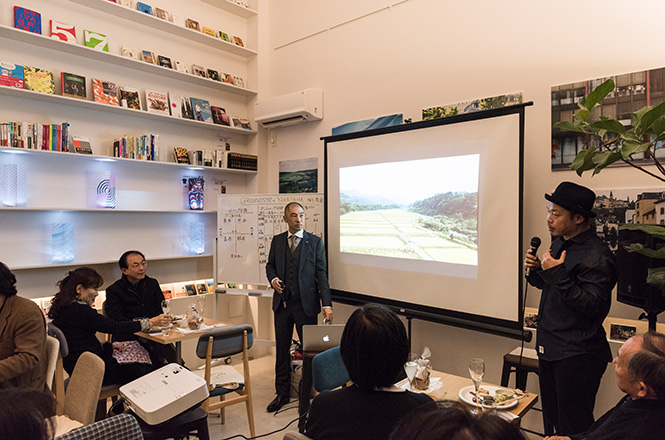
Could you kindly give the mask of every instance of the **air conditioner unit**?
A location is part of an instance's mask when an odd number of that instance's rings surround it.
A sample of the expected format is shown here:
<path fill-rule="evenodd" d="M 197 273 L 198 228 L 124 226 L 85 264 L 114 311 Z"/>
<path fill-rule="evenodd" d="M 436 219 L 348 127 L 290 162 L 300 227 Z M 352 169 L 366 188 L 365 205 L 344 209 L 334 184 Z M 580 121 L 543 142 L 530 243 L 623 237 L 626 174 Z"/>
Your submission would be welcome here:
<path fill-rule="evenodd" d="M 268 128 L 295 124 L 303 122 L 319 120 L 323 119 L 323 91 L 318 89 L 306 89 L 301 91 L 279 96 L 255 103 L 255 120 L 264 127 Z"/>

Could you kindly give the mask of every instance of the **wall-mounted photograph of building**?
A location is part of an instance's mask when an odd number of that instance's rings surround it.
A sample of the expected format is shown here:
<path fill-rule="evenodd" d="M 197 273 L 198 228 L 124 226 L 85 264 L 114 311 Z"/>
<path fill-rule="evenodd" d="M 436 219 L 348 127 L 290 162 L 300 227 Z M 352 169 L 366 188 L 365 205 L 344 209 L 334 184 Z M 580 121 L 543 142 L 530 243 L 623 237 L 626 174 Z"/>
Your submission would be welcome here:
<path fill-rule="evenodd" d="M 602 116 L 617 119 L 626 126 L 630 126 L 632 113 L 647 105 L 654 107 L 661 103 L 665 100 L 665 68 L 655 69 L 593 79 L 551 87 L 551 104 L 552 124 L 562 121 L 573 121 L 573 115 L 579 108 L 577 104 L 581 98 L 585 96 L 608 79 L 612 78 L 615 83 L 615 89 L 601 102 L 599 107 L 592 115 L 590 121 L 597 120 Z M 582 150 L 587 143 L 598 144 L 597 138 L 574 132 L 567 132 L 552 128 L 551 166 L 553 170 L 568 170 L 577 153 Z M 665 157 L 665 151 L 661 145 L 656 151 L 656 157 Z M 620 161 L 615 165 L 624 165 Z M 641 161 L 638 156 L 636 160 Z"/>

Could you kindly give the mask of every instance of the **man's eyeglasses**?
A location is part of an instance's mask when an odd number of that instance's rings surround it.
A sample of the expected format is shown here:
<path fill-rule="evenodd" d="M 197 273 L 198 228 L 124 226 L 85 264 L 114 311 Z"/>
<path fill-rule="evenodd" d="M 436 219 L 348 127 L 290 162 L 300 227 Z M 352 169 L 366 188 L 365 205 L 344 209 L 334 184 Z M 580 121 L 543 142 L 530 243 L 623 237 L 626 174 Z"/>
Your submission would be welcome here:
<path fill-rule="evenodd" d="M 137 269 L 140 267 L 147 267 L 148 263 L 148 262 L 144 260 L 144 261 L 136 263 L 133 263 L 131 266 L 132 269 Z"/>

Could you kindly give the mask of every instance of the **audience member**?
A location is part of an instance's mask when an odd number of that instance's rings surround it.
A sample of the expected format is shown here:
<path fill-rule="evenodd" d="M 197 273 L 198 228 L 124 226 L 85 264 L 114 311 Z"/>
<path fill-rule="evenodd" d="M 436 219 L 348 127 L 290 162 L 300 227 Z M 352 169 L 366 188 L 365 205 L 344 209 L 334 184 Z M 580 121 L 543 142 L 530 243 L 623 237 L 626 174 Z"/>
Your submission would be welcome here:
<path fill-rule="evenodd" d="M 14 275 L 4 264 L 0 262 L 0 389 L 19 387 L 31 388 L 40 391 L 46 388 L 45 384 L 47 364 L 46 324 L 43 314 L 39 307 L 31 300 L 17 296 L 16 279 Z"/>
<path fill-rule="evenodd" d="M 146 272 L 148 264 L 143 253 L 137 250 L 130 250 L 123 253 L 118 262 L 122 273 L 122 277 L 106 289 L 106 300 L 103 307 L 105 315 L 116 322 L 128 321 L 140 318 L 154 317 L 162 313 L 161 302 L 165 299 L 158 281 L 147 276 Z M 162 344 L 140 338 L 140 342 L 149 352 L 154 365 L 161 366 L 167 363 L 174 363 L 176 359 L 175 348 L 171 345 Z M 126 335 L 121 337 L 113 337 L 116 341 L 138 340 L 136 335 Z"/>
<path fill-rule="evenodd" d="M 331 391 L 325 391 L 316 396 L 313 401 L 306 426 L 305 434 L 315 440 L 360 439 L 370 439 L 377 440 L 388 439 L 396 423 L 406 414 L 414 408 L 430 405 L 434 406 L 432 399 L 425 394 L 420 394 L 398 388 L 393 385 L 403 373 L 403 368 L 409 354 L 409 344 L 404 326 L 395 313 L 385 306 L 373 304 L 367 304 L 357 309 L 350 317 L 343 332 L 340 347 L 342 359 L 354 385 Z"/>
<path fill-rule="evenodd" d="M 119 364 L 114 357 L 111 344 L 101 344 L 96 336 L 97 332 L 106 333 L 120 336 L 131 335 L 135 332 L 149 330 L 151 326 L 168 325 L 171 319 L 162 314 L 149 319 L 117 322 L 103 316 L 93 308 L 98 289 L 103 283 L 103 279 L 93 268 L 81 267 L 69 272 L 67 276 L 57 283 L 59 290 L 54 297 L 48 316 L 53 319 L 53 324 L 62 330 L 67 340 L 69 353 L 63 360 L 63 365 L 66 371 L 71 374 L 81 354 L 87 351 L 95 354 L 104 360 L 106 366 L 104 384 L 119 383 L 123 384 L 135 379 L 153 370 L 148 353 L 138 344 L 133 347 L 137 352 L 137 362 Z M 116 350 L 131 350 L 126 344 L 114 343 Z M 140 362 L 140 350 L 145 354 L 143 362 Z"/>
<path fill-rule="evenodd" d="M 50 440 L 53 436 L 53 429 L 52 418 L 55 414 L 55 399 L 47 392 L 17 388 L 0 390 L 0 435 L 3 440 Z"/>
<path fill-rule="evenodd" d="M 524 440 L 525 438 L 517 426 L 509 423 L 500 417 L 492 413 L 483 413 L 477 416 L 471 413 L 467 407 L 456 401 L 446 400 L 437 402 L 436 406 L 413 410 L 396 425 L 389 440 Z"/>
<path fill-rule="evenodd" d="M 553 436 L 546 439 L 555 440 L 665 440 L 665 431 L 662 424 L 665 413 L 665 335 L 654 331 L 650 331 L 642 335 L 636 335 L 625 342 L 614 359 L 615 377 L 618 388 L 626 394 L 616 406 L 596 421 L 587 432 L 569 437 Z"/>

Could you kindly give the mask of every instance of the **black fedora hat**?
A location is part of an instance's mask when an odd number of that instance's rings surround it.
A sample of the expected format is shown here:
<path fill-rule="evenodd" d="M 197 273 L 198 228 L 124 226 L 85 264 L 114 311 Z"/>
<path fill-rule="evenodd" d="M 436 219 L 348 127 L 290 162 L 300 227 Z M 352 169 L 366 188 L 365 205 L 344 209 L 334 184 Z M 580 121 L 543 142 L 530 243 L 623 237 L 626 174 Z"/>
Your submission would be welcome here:
<path fill-rule="evenodd" d="M 571 182 L 561 182 L 551 195 L 545 193 L 545 198 L 549 201 L 564 208 L 587 217 L 592 218 L 596 217 L 596 213 L 592 211 L 596 196 L 594 192 L 588 188 Z"/>

